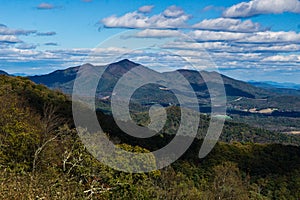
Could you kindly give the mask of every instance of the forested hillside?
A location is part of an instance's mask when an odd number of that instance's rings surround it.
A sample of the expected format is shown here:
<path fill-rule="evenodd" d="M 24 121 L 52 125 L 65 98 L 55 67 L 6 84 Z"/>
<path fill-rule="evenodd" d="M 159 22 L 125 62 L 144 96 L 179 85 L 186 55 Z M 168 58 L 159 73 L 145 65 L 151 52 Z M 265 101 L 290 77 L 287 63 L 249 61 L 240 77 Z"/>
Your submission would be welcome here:
<path fill-rule="evenodd" d="M 81 142 L 74 128 L 72 118 L 71 101 L 61 92 L 49 90 L 44 86 L 35 84 L 26 78 L 12 77 L 1 75 L 0 80 L 0 181 L 0 199 L 292 199 L 300 199 L 300 150 L 296 137 L 290 137 L 259 129 L 254 129 L 246 125 L 226 122 L 224 132 L 221 137 L 223 141 L 218 143 L 210 154 L 205 159 L 198 159 L 198 153 L 202 142 L 200 134 L 186 153 L 177 161 L 170 166 L 163 169 L 147 173 L 132 174 L 114 170 L 102 164 L 90 155 Z M 135 152 L 147 152 L 159 148 L 169 142 L 173 136 L 167 130 L 163 133 L 146 140 L 133 140 L 118 130 L 112 119 L 99 111 L 98 115 L 100 124 L 115 143 L 125 150 Z M 170 113 L 176 114 L 176 107 L 171 107 Z M 208 120 L 208 116 L 202 116 L 203 122 Z M 137 115 L 135 120 L 140 120 L 142 125 L 143 120 Z M 203 132 L 207 126 L 203 123 L 201 127 Z M 183 140 L 187 136 L 182 136 Z"/>

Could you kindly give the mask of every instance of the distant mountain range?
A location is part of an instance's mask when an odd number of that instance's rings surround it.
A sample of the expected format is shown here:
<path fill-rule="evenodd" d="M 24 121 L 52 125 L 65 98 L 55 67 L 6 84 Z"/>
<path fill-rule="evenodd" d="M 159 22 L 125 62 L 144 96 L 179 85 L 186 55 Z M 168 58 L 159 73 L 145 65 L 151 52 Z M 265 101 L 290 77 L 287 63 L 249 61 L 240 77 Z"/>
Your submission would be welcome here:
<path fill-rule="evenodd" d="M 250 83 L 237 80 L 231 78 L 214 72 L 201 71 L 201 72 L 185 69 L 169 72 L 160 73 L 132 61 L 126 59 L 118 62 L 109 64 L 105 66 L 95 66 L 88 64 L 55 71 L 44 75 L 28 76 L 29 79 L 38 84 L 42 84 L 52 89 L 57 89 L 67 94 L 71 95 L 73 90 L 74 81 L 80 69 L 81 76 L 92 77 L 97 77 L 100 73 L 102 76 L 98 85 L 96 95 L 99 108 L 110 113 L 110 100 L 113 94 L 113 89 L 120 78 L 127 72 L 138 66 L 142 73 L 146 75 L 150 74 L 154 77 L 161 76 L 172 78 L 178 72 L 182 74 L 190 84 L 198 97 L 200 112 L 205 113 L 209 113 L 211 108 L 210 101 L 210 94 L 208 90 L 207 85 L 202 76 L 209 77 L 205 79 L 211 84 L 217 86 L 215 81 L 217 76 L 222 77 L 226 93 L 227 101 L 227 112 L 233 119 L 257 126 L 264 126 L 270 123 L 270 129 L 275 130 L 289 130 L 300 129 L 300 92 L 295 89 L 277 88 L 276 83 L 272 82 L 259 83 L 251 81 Z M 161 85 L 157 84 L 149 84 L 137 89 L 131 98 L 133 104 L 132 108 L 138 110 L 158 103 L 166 106 L 175 105 L 179 105 L 178 101 L 172 91 L 168 90 L 163 83 Z M 189 98 L 190 96 L 179 81 L 173 80 L 175 85 L 179 87 L 175 88 L 179 93 Z"/>
<path fill-rule="evenodd" d="M 59 89 L 63 91 L 64 93 L 71 94 L 72 90 L 72 87 L 78 71 L 81 66 L 73 67 L 63 70 L 58 70 L 46 75 L 30 76 L 28 77 L 36 83 L 43 84 L 51 88 Z M 270 95 L 268 91 L 251 85 L 251 84 L 233 79 L 223 75 L 220 75 L 223 79 L 226 90 L 227 96 L 241 97 L 252 98 L 261 98 Z M 108 65 L 106 70 L 103 75 L 102 85 L 100 82 L 99 84 L 100 90 L 105 93 L 105 92 L 109 93 L 110 91 L 121 76 L 133 68 L 140 65 L 126 59 L 121 61 L 114 63 Z M 202 93 L 202 96 L 209 95 L 207 89 L 206 85 L 203 79 L 197 71 L 189 70 L 178 70 L 191 84 L 193 88 L 197 92 Z M 218 74 L 215 72 L 211 72 L 201 71 L 201 73 L 211 77 L 210 80 L 213 81 L 213 77 Z M 107 66 L 94 66 L 90 64 L 86 64 L 81 67 L 86 68 L 93 67 L 100 70 L 105 68 Z M 142 66 L 145 73 L 150 72 L 160 74 L 146 67 Z M 171 76 L 174 72 L 166 72 L 162 74 L 167 76 Z"/>
<path fill-rule="evenodd" d="M 275 93 L 286 95 L 289 95 L 300 96 L 300 84 L 291 83 L 285 82 L 287 83 L 281 83 L 269 81 L 258 82 L 256 81 L 249 81 L 248 83 L 254 86 L 266 89 Z"/>
<path fill-rule="evenodd" d="M 286 93 L 279 93 L 264 87 L 258 87 L 253 84 L 233 79 L 224 75 L 220 75 L 222 77 L 226 92 L 229 109 L 242 110 L 248 110 L 252 108 L 263 109 L 270 107 L 276 108 L 280 111 L 300 111 L 300 99 L 297 95 L 291 94 L 285 89 Z M 82 66 L 83 69 L 87 69 L 85 73 L 86 76 L 93 76 L 106 68 L 100 81 L 98 87 L 98 98 L 107 98 L 111 97 L 113 89 L 118 80 L 127 72 L 137 66 L 141 66 L 144 74 L 151 73 L 158 76 L 162 73 L 157 72 L 126 59 L 115 63 L 110 64 L 106 66 L 94 66 L 90 64 L 86 64 Z M 71 94 L 73 89 L 73 84 L 80 66 L 76 66 L 63 70 L 58 70 L 46 75 L 33 76 L 29 76 L 30 79 L 36 83 L 43 84 L 50 88 L 58 89 L 67 94 Z M 150 102 L 172 104 L 176 104 L 177 102 L 171 91 L 162 90 L 158 86 L 150 85 L 140 89 L 140 92 L 135 94 L 133 98 L 143 103 Z M 210 99 L 210 95 L 207 86 L 199 72 L 191 70 L 176 70 L 180 73 L 188 80 L 195 91 L 199 99 L 199 102 L 205 113 L 205 108 L 209 107 Z M 201 71 L 201 74 L 210 77 L 209 81 L 214 82 L 216 74 L 218 73 L 214 72 Z M 164 72 L 163 75 L 172 77 L 175 72 Z M 178 88 L 178 90 L 182 90 L 183 93 L 185 88 Z M 293 98 L 284 98 L 284 96 L 291 96 Z M 88 69 L 94 69 L 95 71 Z"/>
<path fill-rule="evenodd" d="M 0 75 L 5 75 L 14 76 L 18 76 L 27 77 L 28 75 L 29 74 L 23 73 L 16 73 L 10 74 L 5 71 L 1 70 L 0 71 Z"/>
<path fill-rule="evenodd" d="M 265 88 L 278 88 L 293 89 L 300 90 L 300 84 L 297 84 L 288 82 L 278 83 L 280 82 L 266 81 L 249 81 L 247 82 L 255 86 Z"/>

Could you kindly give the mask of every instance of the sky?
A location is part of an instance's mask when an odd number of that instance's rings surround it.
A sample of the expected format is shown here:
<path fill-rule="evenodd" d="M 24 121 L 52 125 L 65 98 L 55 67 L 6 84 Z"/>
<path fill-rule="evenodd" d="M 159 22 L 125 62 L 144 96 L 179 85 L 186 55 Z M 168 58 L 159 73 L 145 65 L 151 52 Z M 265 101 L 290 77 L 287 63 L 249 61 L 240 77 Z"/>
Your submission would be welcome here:
<path fill-rule="evenodd" d="M 300 83 L 300 0 L 216 0 L 212 1 L 206 0 L 199 1 L 194 0 L 186 1 L 133 0 L 129 1 L 115 0 L 53 0 L 46 1 L 32 0 L 0 0 L 0 69 L 11 73 L 24 75 L 43 74 L 62 69 L 83 64 L 88 62 L 94 64 L 105 64 L 123 58 L 127 58 L 160 71 L 166 71 L 178 68 L 191 68 L 199 70 L 215 70 L 234 78 L 242 80 L 271 81 Z"/>

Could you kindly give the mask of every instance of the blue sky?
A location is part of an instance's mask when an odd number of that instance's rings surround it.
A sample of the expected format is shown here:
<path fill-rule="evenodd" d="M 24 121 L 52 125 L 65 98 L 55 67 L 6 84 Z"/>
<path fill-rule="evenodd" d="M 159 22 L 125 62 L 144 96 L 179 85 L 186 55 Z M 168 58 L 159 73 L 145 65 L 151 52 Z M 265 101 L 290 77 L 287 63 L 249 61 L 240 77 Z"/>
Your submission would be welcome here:
<path fill-rule="evenodd" d="M 157 69 L 167 70 L 167 64 L 181 68 L 187 67 L 184 63 L 178 64 L 178 55 L 189 61 L 196 69 L 213 70 L 210 65 L 213 62 L 220 72 L 232 77 L 243 80 L 267 80 L 300 83 L 300 0 L 261 0 L 243 1 L 239 0 L 189 1 L 162 1 L 154 0 L 150 1 L 92 0 L 52 0 L 46 1 L 0 0 L 0 68 L 10 73 L 41 74 L 89 62 L 96 64 L 106 64 L 114 57 L 130 54 L 132 60 Z M 172 51 L 173 56 L 162 52 L 148 53 L 142 47 L 151 45 L 164 51 Z M 208 56 L 211 63 L 206 63 Z"/>

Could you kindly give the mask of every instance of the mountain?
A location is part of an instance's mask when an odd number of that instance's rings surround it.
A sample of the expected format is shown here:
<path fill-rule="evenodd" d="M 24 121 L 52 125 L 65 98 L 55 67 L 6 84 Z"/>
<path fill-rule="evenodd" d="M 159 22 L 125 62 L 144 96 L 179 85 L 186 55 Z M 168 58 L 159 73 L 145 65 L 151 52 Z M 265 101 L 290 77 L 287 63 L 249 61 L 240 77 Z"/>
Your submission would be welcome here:
<path fill-rule="evenodd" d="M 74 81 L 79 70 L 81 67 L 81 71 L 86 71 L 85 76 L 89 76 L 94 74 L 90 71 L 87 70 L 91 68 L 96 68 L 99 70 L 103 69 L 107 66 L 94 66 L 90 64 L 83 64 L 85 65 L 68 68 L 64 70 L 57 70 L 51 73 L 44 75 L 29 76 L 28 78 L 34 82 L 38 84 L 42 84 L 50 88 L 54 89 L 58 89 L 62 91 L 67 94 L 71 94 L 72 93 Z M 139 65 L 128 60 L 122 60 L 122 61 L 110 64 L 107 67 L 106 73 L 104 74 L 105 80 L 106 83 L 109 84 L 113 82 L 135 66 Z"/>
<path fill-rule="evenodd" d="M 284 95 L 289 95 L 300 96 L 300 86 L 299 84 L 289 83 L 279 83 L 270 81 L 260 82 L 253 81 L 249 81 L 248 83 L 254 86 L 266 89 L 275 93 L 281 94 Z"/>
<path fill-rule="evenodd" d="M 0 75 L 10 75 L 8 73 L 2 70 L 0 70 Z"/>
<path fill-rule="evenodd" d="M 54 89 L 62 89 L 63 92 L 68 93 L 69 93 L 66 85 L 67 85 L 68 82 L 73 81 L 76 77 L 76 75 L 80 67 L 81 66 L 76 66 L 78 67 L 73 67 L 63 70 L 58 70 L 48 74 L 44 75 L 29 76 L 29 79 L 38 84 L 42 84 L 50 88 Z"/>
<path fill-rule="evenodd" d="M 125 88 L 129 89 L 141 82 L 152 79 L 156 77 L 163 77 L 167 79 L 159 84 L 148 84 L 141 87 L 136 90 L 131 97 L 131 110 L 137 112 L 146 111 L 151 105 L 160 104 L 164 106 L 179 105 L 178 99 L 174 95 L 172 91 L 164 86 L 170 84 L 176 91 L 187 99 L 186 104 L 181 106 L 187 106 L 192 105 L 191 93 L 188 93 L 180 78 L 175 78 L 179 73 L 186 78 L 194 90 L 199 102 L 200 112 L 209 114 L 211 109 L 210 94 L 203 77 L 206 76 L 206 82 L 217 88 L 223 86 L 216 82 L 217 77 L 222 77 L 226 91 L 227 105 L 227 114 L 236 121 L 245 123 L 262 128 L 267 127 L 267 129 L 285 132 L 300 130 L 300 96 L 288 89 L 282 89 L 278 93 L 278 89 L 258 87 L 254 85 L 225 76 L 216 72 L 197 71 L 182 69 L 176 71 L 160 73 L 126 59 L 103 66 L 94 66 L 90 64 L 55 71 L 49 74 L 37 76 L 29 76 L 29 78 L 36 83 L 43 84 L 52 89 L 58 89 L 67 94 L 72 94 L 74 81 L 78 73 L 81 78 L 81 84 L 89 88 L 88 82 L 89 78 L 98 79 L 100 74 L 102 75 L 97 87 L 96 98 L 97 96 L 97 107 L 101 110 L 107 113 L 111 113 L 110 102 L 110 98 L 114 95 L 113 91 L 117 83 L 124 74 L 135 68 L 135 73 L 126 75 L 131 82 Z M 125 98 L 119 94 L 115 96 L 121 100 Z"/>
<path fill-rule="evenodd" d="M 199 103 L 203 106 L 209 107 L 210 99 L 210 95 L 207 86 L 202 77 L 203 76 L 208 77 L 206 81 L 216 84 L 215 81 L 217 76 L 221 76 L 223 80 L 228 102 L 229 109 L 230 108 L 242 110 L 254 108 L 261 109 L 267 108 L 270 106 L 275 107 L 283 111 L 288 109 L 292 111 L 300 111 L 300 98 L 294 97 L 293 101 L 282 102 L 284 96 L 293 95 L 288 93 L 288 89 L 284 94 L 280 94 L 266 88 L 257 87 L 251 84 L 241 81 L 213 72 L 201 71 L 201 72 L 190 70 L 180 70 L 169 72 L 160 73 L 126 59 L 104 66 L 94 66 L 90 64 L 74 67 L 63 70 L 58 70 L 46 75 L 33 76 L 29 76 L 29 79 L 39 84 L 43 84 L 52 89 L 58 89 L 67 94 L 71 94 L 75 78 L 78 71 L 81 67 L 81 71 L 87 78 L 90 76 L 95 76 L 99 73 L 103 73 L 98 86 L 98 97 L 111 97 L 114 86 L 125 73 L 138 66 L 139 66 L 142 76 L 140 79 L 146 79 L 150 73 L 153 77 L 162 76 L 172 79 L 177 72 L 181 73 L 189 82 L 199 98 Z M 133 99 L 139 100 L 144 99 L 144 101 L 171 104 L 179 103 L 173 98 L 171 98 L 172 92 L 157 85 L 148 85 L 139 89 L 140 92 L 134 94 Z M 176 80 L 171 80 L 178 86 L 177 90 L 180 90 L 184 95 L 185 88 L 179 88 L 183 84 Z M 299 100 L 298 102 L 294 102 L 294 100 Z M 158 94 L 154 94 L 156 90 Z M 102 71 L 106 68 L 105 72 Z"/>
<path fill-rule="evenodd" d="M 80 67 L 85 68 L 91 67 L 97 69 L 102 69 L 107 68 L 102 77 L 103 81 L 100 80 L 102 84 L 98 84 L 102 92 L 105 92 L 112 89 L 113 86 L 121 76 L 133 68 L 139 66 L 143 68 L 145 74 L 149 73 L 149 69 L 152 73 L 156 73 L 158 77 L 160 73 L 156 72 L 136 63 L 130 61 L 126 59 L 115 63 L 110 64 L 106 66 L 94 66 L 90 64 L 86 64 L 82 66 L 73 67 L 63 70 L 58 70 L 53 72 L 49 74 L 36 76 L 29 76 L 30 79 L 36 83 L 45 85 L 50 88 L 60 89 L 64 92 L 70 94 L 72 91 L 72 85 L 78 71 Z M 255 87 L 250 84 L 227 77 L 228 76 L 221 75 L 223 79 L 225 86 L 227 96 L 234 97 L 257 98 L 261 98 L 270 95 L 270 93 L 263 89 Z M 191 70 L 178 70 L 175 72 L 166 72 L 162 74 L 171 76 L 178 72 L 182 74 L 191 84 L 194 90 L 209 95 L 206 85 L 203 79 L 199 74 L 199 72 Z M 201 74 L 208 76 L 209 80 L 213 82 L 215 76 L 220 76 L 220 75 L 215 72 L 211 72 L 201 71 Z"/>
<path fill-rule="evenodd" d="M 268 81 L 249 81 L 247 82 L 255 86 L 266 88 L 277 88 L 294 89 L 298 89 L 296 90 L 300 89 L 300 84 L 292 83 L 288 82 L 278 83 L 280 82 Z"/>
<path fill-rule="evenodd" d="M 0 70 L 0 75 L 5 75 L 14 76 L 18 76 L 27 77 L 28 75 L 29 74 L 23 73 L 14 73 L 10 74 L 2 70 Z"/>
<path fill-rule="evenodd" d="M 11 75 L 16 76 L 20 76 L 25 77 L 29 75 L 25 73 L 14 73 Z"/>

